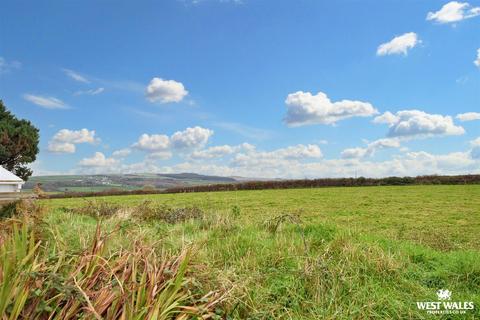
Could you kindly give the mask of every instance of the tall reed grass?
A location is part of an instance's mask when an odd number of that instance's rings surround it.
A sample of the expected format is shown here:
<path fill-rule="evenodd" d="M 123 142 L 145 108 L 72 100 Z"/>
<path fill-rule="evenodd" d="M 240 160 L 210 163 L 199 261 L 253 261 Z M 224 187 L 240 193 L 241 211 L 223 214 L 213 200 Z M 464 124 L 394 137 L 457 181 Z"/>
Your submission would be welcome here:
<path fill-rule="evenodd" d="M 108 249 L 109 234 L 104 233 L 99 222 L 89 248 L 80 252 L 72 254 L 60 238 L 42 239 L 42 234 L 49 232 L 41 222 L 39 207 L 29 207 L 38 211 L 22 212 L 16 216 L 0 222 L 0 320 L 29 319 L 155 319 L 185 319 L 193 317 L 209 318 L 214 316 L 214 307 L 223 300 L 219 292 L 210 292 L 203 295 L 192 290 L 193 286 L 191 259 L 194 249 L 190 247 L 184 247 L 178 255 L 161 254 L 144 244 L 137 241 L 129 249 L 121 248 L 114 251 Z"/>

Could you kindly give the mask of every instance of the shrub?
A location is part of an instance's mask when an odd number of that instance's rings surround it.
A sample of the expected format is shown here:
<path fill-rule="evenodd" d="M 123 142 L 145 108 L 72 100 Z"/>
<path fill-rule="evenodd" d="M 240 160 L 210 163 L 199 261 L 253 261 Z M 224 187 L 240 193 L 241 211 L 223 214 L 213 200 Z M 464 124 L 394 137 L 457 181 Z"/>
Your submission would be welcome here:
<path fill-rule="evenodd" d="M 9 202 L 9 203 L 1 205 L 0 206 L 0 219 L 3 219 L 13 217 L 16 213 L 16 207 L 18 202 Z"/>
<path fill-rule="evenodd" d="M 241 210 L 239 206 L 238 205 L 234 205 L 231 210 L 231 213 L 234 218 L 238 218 L 240 216 L 241 212 Z"/>
<path fill-rule="evenodd" d="M 10 218 L 15 216 L 22 215 L 33 215 L 38 216 L 42 214 L 45 208 L 38 202 L 34 200 L 17 200 L 19 201 L 14 201 L 0 206 L 0 219 Z"/>

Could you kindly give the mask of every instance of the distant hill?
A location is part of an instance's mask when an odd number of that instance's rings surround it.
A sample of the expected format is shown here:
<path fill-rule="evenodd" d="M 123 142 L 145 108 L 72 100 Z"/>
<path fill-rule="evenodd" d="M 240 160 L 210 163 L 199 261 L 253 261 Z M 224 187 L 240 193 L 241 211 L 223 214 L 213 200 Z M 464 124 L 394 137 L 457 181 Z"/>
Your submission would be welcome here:
<path fill-rule="evenodd" d="M 227 177 L 203 175 L 192 173 L 181 173 L 177 174 L 117 174 L 95 175 L 66 175 L 44 176 L 35 176 L 30 178 L 28 182 L 24 185 L 24 189 L 31 189 L 39 182 L 43 190 L 49 192 L 63 192 L 67 191 L 74 192 L 81 192 L 102 191 L 111 189 L 130 190 L 137 190 L 145 188 L 168 189 L 166 188 L 196 186 L 209 184 L 228 183 L 234 183 L 245 180 Z"/>

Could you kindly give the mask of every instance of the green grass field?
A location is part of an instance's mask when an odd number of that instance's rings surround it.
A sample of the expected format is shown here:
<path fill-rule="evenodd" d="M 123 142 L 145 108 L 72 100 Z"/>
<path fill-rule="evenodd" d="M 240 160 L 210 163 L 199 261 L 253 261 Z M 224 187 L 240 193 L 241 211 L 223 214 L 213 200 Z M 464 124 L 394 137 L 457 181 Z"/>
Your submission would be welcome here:
<path fill-rule="evenodd" d="M 193 248 L 191 275 L 204 293 L 214 290 L 226 293 L 225 298 L 216 310 L 219 318 L 240 319 L 472 319 L 480 317 L 480 185 L 463 186 L 420 186 L 299 189 L 104 197 L 95 199 L 96 203 L 113 203 L 124 208 L 116 214 L 99 219 L 68 210 L 87 206 L 92 199 L 63 199 L 41 200 L 48 210 L 42 221 L 68 249 L 71 254 L 85 250 L 94 236 L 98 220 L 106 231 L 113 231 L 108 244 L 110 251 L 129 246 L 136 241 L 141 241 L 161 252 L 179 253 L 186 245 Z M 136 219 L 127 215 L 129 208 L 136 208 L 146 200 L 174 207 L 197 207 L 202 209 L 205 215 L 202 219 L 191 219 L 183 222 L 169 223 L 161 221 Z M 437 289 L 449 289 L 452 293 L 452 301 L 474 301 L 475 309 L 460 315 L 429 315 L 424 311 L 417 309 L 416 301 L 438 301 L 436 294 Z"/>

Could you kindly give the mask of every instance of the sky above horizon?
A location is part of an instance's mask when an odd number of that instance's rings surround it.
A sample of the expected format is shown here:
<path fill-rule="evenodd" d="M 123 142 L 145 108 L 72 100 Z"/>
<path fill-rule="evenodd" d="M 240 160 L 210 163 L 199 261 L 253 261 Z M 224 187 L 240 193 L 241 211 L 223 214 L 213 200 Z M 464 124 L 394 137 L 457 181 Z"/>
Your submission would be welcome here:
<path fill-rule="evenodd" d="M 32 166 L 35 175 L 107 173 L 153 173 L 190 172 L 215 175 L 271 178 L 370 177 L 440 174 L 480 174 L 480 1 L 340 1 L 176 0 L 152 1 L 2 1 L 1 8 L 5 13 L 0 22 L 0 98 L 15 115 L 31 120 L 40 130 L 40 154 Z"/>

